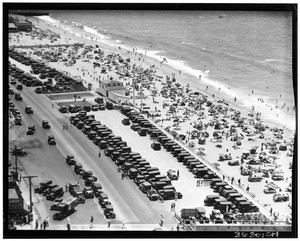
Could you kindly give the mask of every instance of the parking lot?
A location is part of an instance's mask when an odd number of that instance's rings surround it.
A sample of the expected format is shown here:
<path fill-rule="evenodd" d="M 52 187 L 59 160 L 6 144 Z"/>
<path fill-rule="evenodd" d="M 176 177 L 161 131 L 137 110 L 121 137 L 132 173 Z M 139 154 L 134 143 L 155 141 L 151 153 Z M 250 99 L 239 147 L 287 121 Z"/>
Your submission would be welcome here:
<path fill-rule="evenodd" d="M 204 200 L 207 195 L 214 194 L 213 190 L 208 186 L 197 187 L 196 183 L 197 181 L 192 173 L 170 153 L 163 148 L 159 151 L 156 151 L 151 148 L 152 141 L 149 136 L 140 136 L 138 132 L 134 131 L 128 126 L 123 125 L 121 120 L 127 117 L 119 111 L 115 110 L 111 110 L 109 111 L 99 111 L 91 114 L 95 114 L 95 119 L 100 121 L 103 124 L 112 129 L 114 134 L 117 136 L 121 136 L 124 141 L 126 141 L 128 146 L 130 146 L 133 152 L 139 152 L 143 158 L 144 158 L 154 167 L 158 167 L 162 175 L 167 175 L 167 171 L 170 169 L 179 170 L 179 180 L 172 181 L 172 185 L 175 186 L 176 190 L 183 194 L 183 198 L 176 201 L 176 206 L 177 210 L 184 208 L 192 208 L 202 206 L 204 206 Z M 174 200 L 166 201 L 162 204 L 165 208 L 170 209 L 170 205 Z M 208 211 L 212 209 L 208 208 Z"/>

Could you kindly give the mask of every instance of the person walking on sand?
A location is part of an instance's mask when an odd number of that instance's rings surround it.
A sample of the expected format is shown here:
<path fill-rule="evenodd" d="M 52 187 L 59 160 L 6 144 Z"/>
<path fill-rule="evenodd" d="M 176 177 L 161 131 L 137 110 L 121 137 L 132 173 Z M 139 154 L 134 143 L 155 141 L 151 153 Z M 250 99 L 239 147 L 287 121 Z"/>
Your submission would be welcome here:
<path fill-rule="evenodd" d="M 160 221 L 160 225 L 162 228 L 163 224 L 163 216 L 161 214 Z"/>
<path fill-rule="evenodd" d="M 38 230 L 39 226 L 39 219 L 36 219 L 35 231 L 36 230 Z"/>
<path fill-rule="evenodd" d="M 43 229 L 46 230 L 47 223 L 46 218 L 43 222 Z"/>
<path fill-rule="evenodd" d="M 110 228 L 110 219 L 108 219 L 107 222 L 107 228 Z"/>
<path fill-rule="evenodd" d="M 93 228 L 93 224 L 94 220 L 93 216 L 91 216 L 90 225 L 91 230 Z"/>
<path fill-rule="evenodd" d="M 122 229 L 123 229 L 127 228 L 125 226 L 125 219 L 123 219 L 122 222 Z"/>
<path fill-rule="evenodd" d="M 66 182 L 65 187 L 66 193 L 68 190 L 68 182 L 67 184 Z"/>
<path fill-rule="evenodd" d="M 67 230 L 70 231 L 71 229 L 70 223 L 68 221 L 67 226 Z"/>
<path fill-rule="evenodd" d="M 101 157 L 101 150 L 99 150 L 99 157 Z"/>
<path fill-rule="evenodd" d="M 65 125 L 66 130 L 68 130 L 68 124 L 66 122 Z"/>

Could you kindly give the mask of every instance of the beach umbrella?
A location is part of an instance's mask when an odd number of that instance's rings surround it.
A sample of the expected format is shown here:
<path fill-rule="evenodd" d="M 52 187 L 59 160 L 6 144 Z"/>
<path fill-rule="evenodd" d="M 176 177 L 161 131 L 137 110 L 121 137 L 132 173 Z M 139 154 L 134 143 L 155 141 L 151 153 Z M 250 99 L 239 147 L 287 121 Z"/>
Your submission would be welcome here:
<path fill-rule="evenodd" d="M 280 145 L 279 148 L 280 151 L 287 151 L 287 145 L 284 143 Z"/>
<path fill-rule="evenodd" d="M 242 143 L 239 139 L 236 143 L 237 146 L 240 146 Z"/>

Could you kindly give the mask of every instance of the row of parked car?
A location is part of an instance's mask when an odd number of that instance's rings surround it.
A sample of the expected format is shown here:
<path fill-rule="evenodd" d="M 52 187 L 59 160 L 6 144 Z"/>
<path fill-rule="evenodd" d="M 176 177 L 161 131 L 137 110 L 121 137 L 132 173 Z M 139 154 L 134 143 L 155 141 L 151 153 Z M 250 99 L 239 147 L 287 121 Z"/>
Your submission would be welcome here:
<path fill-rule="evenodd" d="M 70 166 L 74 166 L 74 172 L 84 179 L 84 182 L 85 186 L 82 190 L 78 185 L 78 183 L 69 183 L 69 185 L 68 189 L 71 195 L 77 198 L 78 198 L 79 202 L 84 203 L 86 198 L 87 199 L 97 197 L 99 203 L 103 210 L 104 214 L 106 218 L 112 218 L 112 219 L 116 217 L 116 214 L 114 212 L 113 206 L 110 201 L 109 202 L 108 196 L 102 189 L 102 184 L 99 182 L 97 177 L 93 175 L 93 171 L 85 171 L 82 166 L 82 164 L 75 160 L 74 156 L 72 155 L 67 155 L 66 159 L 66 163 Z"/>
<path fill-rule="evenodd" d="M 200 178 L 209 179 L 218 177 L 218 175 L 204 165 L 201 161 L 197 159 L 177 143 L 170 138 L 148 120 L 146 119 L 131 107 L 125 106 L 121 106 L 121 112 L 128 117 L 127 121 L 123 120 L 123 124 L 132 121 L 131 129 L 136 130 L 134 131 L 139 131 L 144 128 L 145 132 L 149 134 L 150 138 L 154 140 L 152 144 L 152 149 L 157 150 L 161 148 L 161 146 L 166 149 L 166 151 L 170 152 L 176 159 L 177 157 L 178 162 L 181 162 L 194 174 L 195 178 Z M 132 127 L 136 125 L 138 127 Z"/>
<path fill-rule="evenodd" d="M 45 180 L 41 182 L 40 182 L 39 186 L 34 188 L 34 192 L 46 196 L 46 200 L 55 201 L 53 202 L 55 203 L 50 206 L 50 210 L 60 211 L 58 212 L 53 214 L 53 219 L 56 220 L 62 220 L 66 217 L 70 215 L 75 211 L 75 207 L 79 204 L 78 199 L 79 198 L 75 198 L 69 197 L 63 200 L 64 193 L 64 189 L 56 184 L 53 184 L 52 180 Z"/>
<path fill-rule="evenodd" d="M 20 111 L 19 112 L 18 108 L 16 108 L 13 102 L 9 99 L 9 108 L 10 114 L 11 112 L 14 117 L 14 125 L 22 126 L 22 117 Z"/>
<path fill-rule="evenodd" d="M 178 144 L 162 132 L 151 125 L 149 125 L 146 130 L 147 133 L 153 133 L 153 128 L 155 134 L 149 137 L 153 139 L 162 146 L 181 162 L 193 173 L 196 178 L 202 178 L 210 181 L 211 188 L 213 188 L 215 192 L 217 192 L 225 198 L 221 198 L 220 196 L 215 195 L 206 199 L 205 204 L 209 206 L 214 206 L 215 209 L 219 210 L 223 213 L 226 213 L 226 219 L 232 220 L 229 210 L 233 210 L 238 211 L 243 213 L 252 212 L 258 212 L 259 208 L 245 198 L 240 193 L 225 182 L 220 179 L 219 176 L 200 161 L 193 156 Z M 134 123 L 138 123 L 136 124 L 140 127 L 135 127 L 135 129 L 140 129 L 143 122 L 145 118 L 138 113 L 133 108 L 124 106 L 120 111 L 127 116 L 129 122 L 130 120 Z M 237 203 L 233 197 L 237 198 L 242 197 Z"/>
<path fill-rule="evenodd" d="M 221 213 L 227 213 L 227 214 L 240 212 L 241 213 L 246 213 L 259 212 L 259 208 L 240 193 L 226 182 L 220 178 L 214 178 L 216 179 L 212 179 L 210 185 L 213 190 L 219 194 L 217 195 L 208 195 L 205 200 L 204 202 L 206 206 L 214 206 L 214 208 L 220 210 Z"/>
<path fill-rule="evenodd" d="M 66 106 L 61 106 L 59 109 L 60 112 L 63 113 L 77 113 L 81 111 L 85 111 L 88 112 L 92 111 L 105 110 L 105 107 L 103 103 L 101 104 L 91 104 L 93 105 L 88 104 L 83 106 L 73 104 Z"/>
<path fill-rule="evenodd" d="M 128 175 L 130 179 L 135 179 L 137 183 L 146 194 L 152 187 L 152 182 L 162 181 L 159 186 L 158 182 L 154 190 L 166 190 L 160 193 L 162 198 L 169 199 L 175 198 L 176 194 L 180 199 L 183 195 L 179 194 L 171 184 L 171 180 L 165 176 L 160 174 L 158 168 L 151 167 L 149 162 L 142 158 L 140 154 L 132 151 L 125 141 L 122 140 L 122 137 L 114 135 L 111 129 L 100 123 L 102 122 L 94 120 L 94 115 L 88 115 L 82 111 L 78 114 L 70 117 L 71 123 L 81 129 L 93 143 L 101 149 L 105 149 L 105 155 L 111 157 L 118 167 L 121 168 L 124 173 Z M 148 197 L 152 200 L 158 200 L 158 193 L 153 193 Z M 163 188 L 164 186 L 169 187 L 170 191 L 168 188 Z"/>
<path fill-rule="evenodd" d="M 34 77 L 28 73 L 24 73 L 26 72 L 20 69 L 14 65 L 10 63 L 9 64 L 9 73 L 13 78 L 17 79 L 23 84 L 26 86 L 42 86 L 43 84 L 43 82 L 35 77 Z M 10 83 L 13 83 L 13 80 L 11 80 Z"/>
<path fill-rule="evenodd" d="M 74 155 L 68 155 L 66 158 L 66 163 L 74 168 L 74 172 L 84 179 L 85 186 L 83 190 L 79 188 L 77 183 L 69 183 L 69 191 L 73 196 L 78 198 L 79 202 L 85 202 L 85 199 L 97 197 L 100 205 L 103 209 L 105 217 L 108 218 L 114 218 L 117 216 L 114 212 L 113 206 L 109 200 L 107 194 L 102 190 L 102 186 L 100 182 L 98 182 L 98 177 L 94 176 L 92 171 L 85 171 L 81 163 L 75 160 Z M 89 140 L 95 140 L 93 133 L 91 134 L 92 129 L 87 127 L 87 125 L 81 126 L 79 122 L 87 123 L 91 120 L 95 121 L 94 115 L 87 115 L 86 111 L 82 111 L 75 115 L 70 117 L 70 122 L 74 125 L 79 129 L 82 129 L 83 132 L 88 135 Z M 107 145 L 105 141 L 97 143 L 98 146 L 102 148 Z M 94 128 L 98 123 L 93 123 L 92 127 Z M 104 129 L 110 131 L 112 130 L 106 129 Z M 90 130 L 88 133 L 88 129 Z"/>
<path fill-rule="evenodd" d="M 204 201 L 204 206 L 211 206 L 214 208 L 208 217 L 204 208 L 200 207 L 192 209 L 182 209 L 181 216 L 184 223 L 194 222 L 196 218 L 201 224 L 205 223 L 206 224 L 213 223 L 218 224 L 222 224 L 225 222 L 229 224 L 236 223 L 238 222 L 237 216 L 241 213 L 242 215 L 260 211 L 259 208 L 251 202 L 236 190 L 234 189 L 220 178 L 213 178 L 210 183 L 210 187 L 218 194 L 211 195 L 207 195 Z"/>
<path fill-rule="evenodd" d="M 34 192 L 40 194 L 47 197 L 45 199 L 53 201 L 59 198 L 63 197 L 64 193 L 63 187 L 58 186 L 58 185 L 53 183 L 52 180 L 47 180 L 40 182 L 39 186 L 34 188 Z"/>
<path fill-rule="evenodd" d="M 36 93 L 46 93 L 57 92 L 55 93 L 70 91 L 84 91 L 88 90 L 83 85 L 81 81 L 76 80 L 71 77 L 66 75 L 59 71 L 54 68 L 45 65 L 45 63 L 37 61 L 27 56 L 23 53 L 18 52 L 10 48 L 9 52 L 9 56 L 15 60 L 27 66 L 31 66 L 30 74 L 23 71 L 17 68 L 11 64 L 9 66 L 9 70 L 12 76 L 21 80 L 21 82 L 27 86 L 36 86 L 37 88 L 35 89 Z M 44 83 L 32 75 L 38 75 L 39 79 L 44 79 L 49 78 Z M 54 86 L 52 80 L 55 79 L 56 83 Z"/>

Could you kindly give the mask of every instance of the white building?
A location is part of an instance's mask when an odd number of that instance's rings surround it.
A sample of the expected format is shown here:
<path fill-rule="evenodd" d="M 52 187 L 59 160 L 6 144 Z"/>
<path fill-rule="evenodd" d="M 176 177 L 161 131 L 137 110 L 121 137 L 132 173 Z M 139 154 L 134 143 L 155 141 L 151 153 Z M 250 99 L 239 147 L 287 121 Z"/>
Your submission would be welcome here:
<path fill-rule="evenodd" d="M 99 82 L 99 86 L 97 90 L 97 92 L 101 94 L 102 96 L 106 97 L 110 100 L 116 103 L 122 103 L 127 101 L 128 102 L 131 98 L 130 96 L 126 96 L 125 93 L 125 87 L 124 87 L 122 82 L 111 79 L 107 79 L 103 80 L 100 80 Z"/>

